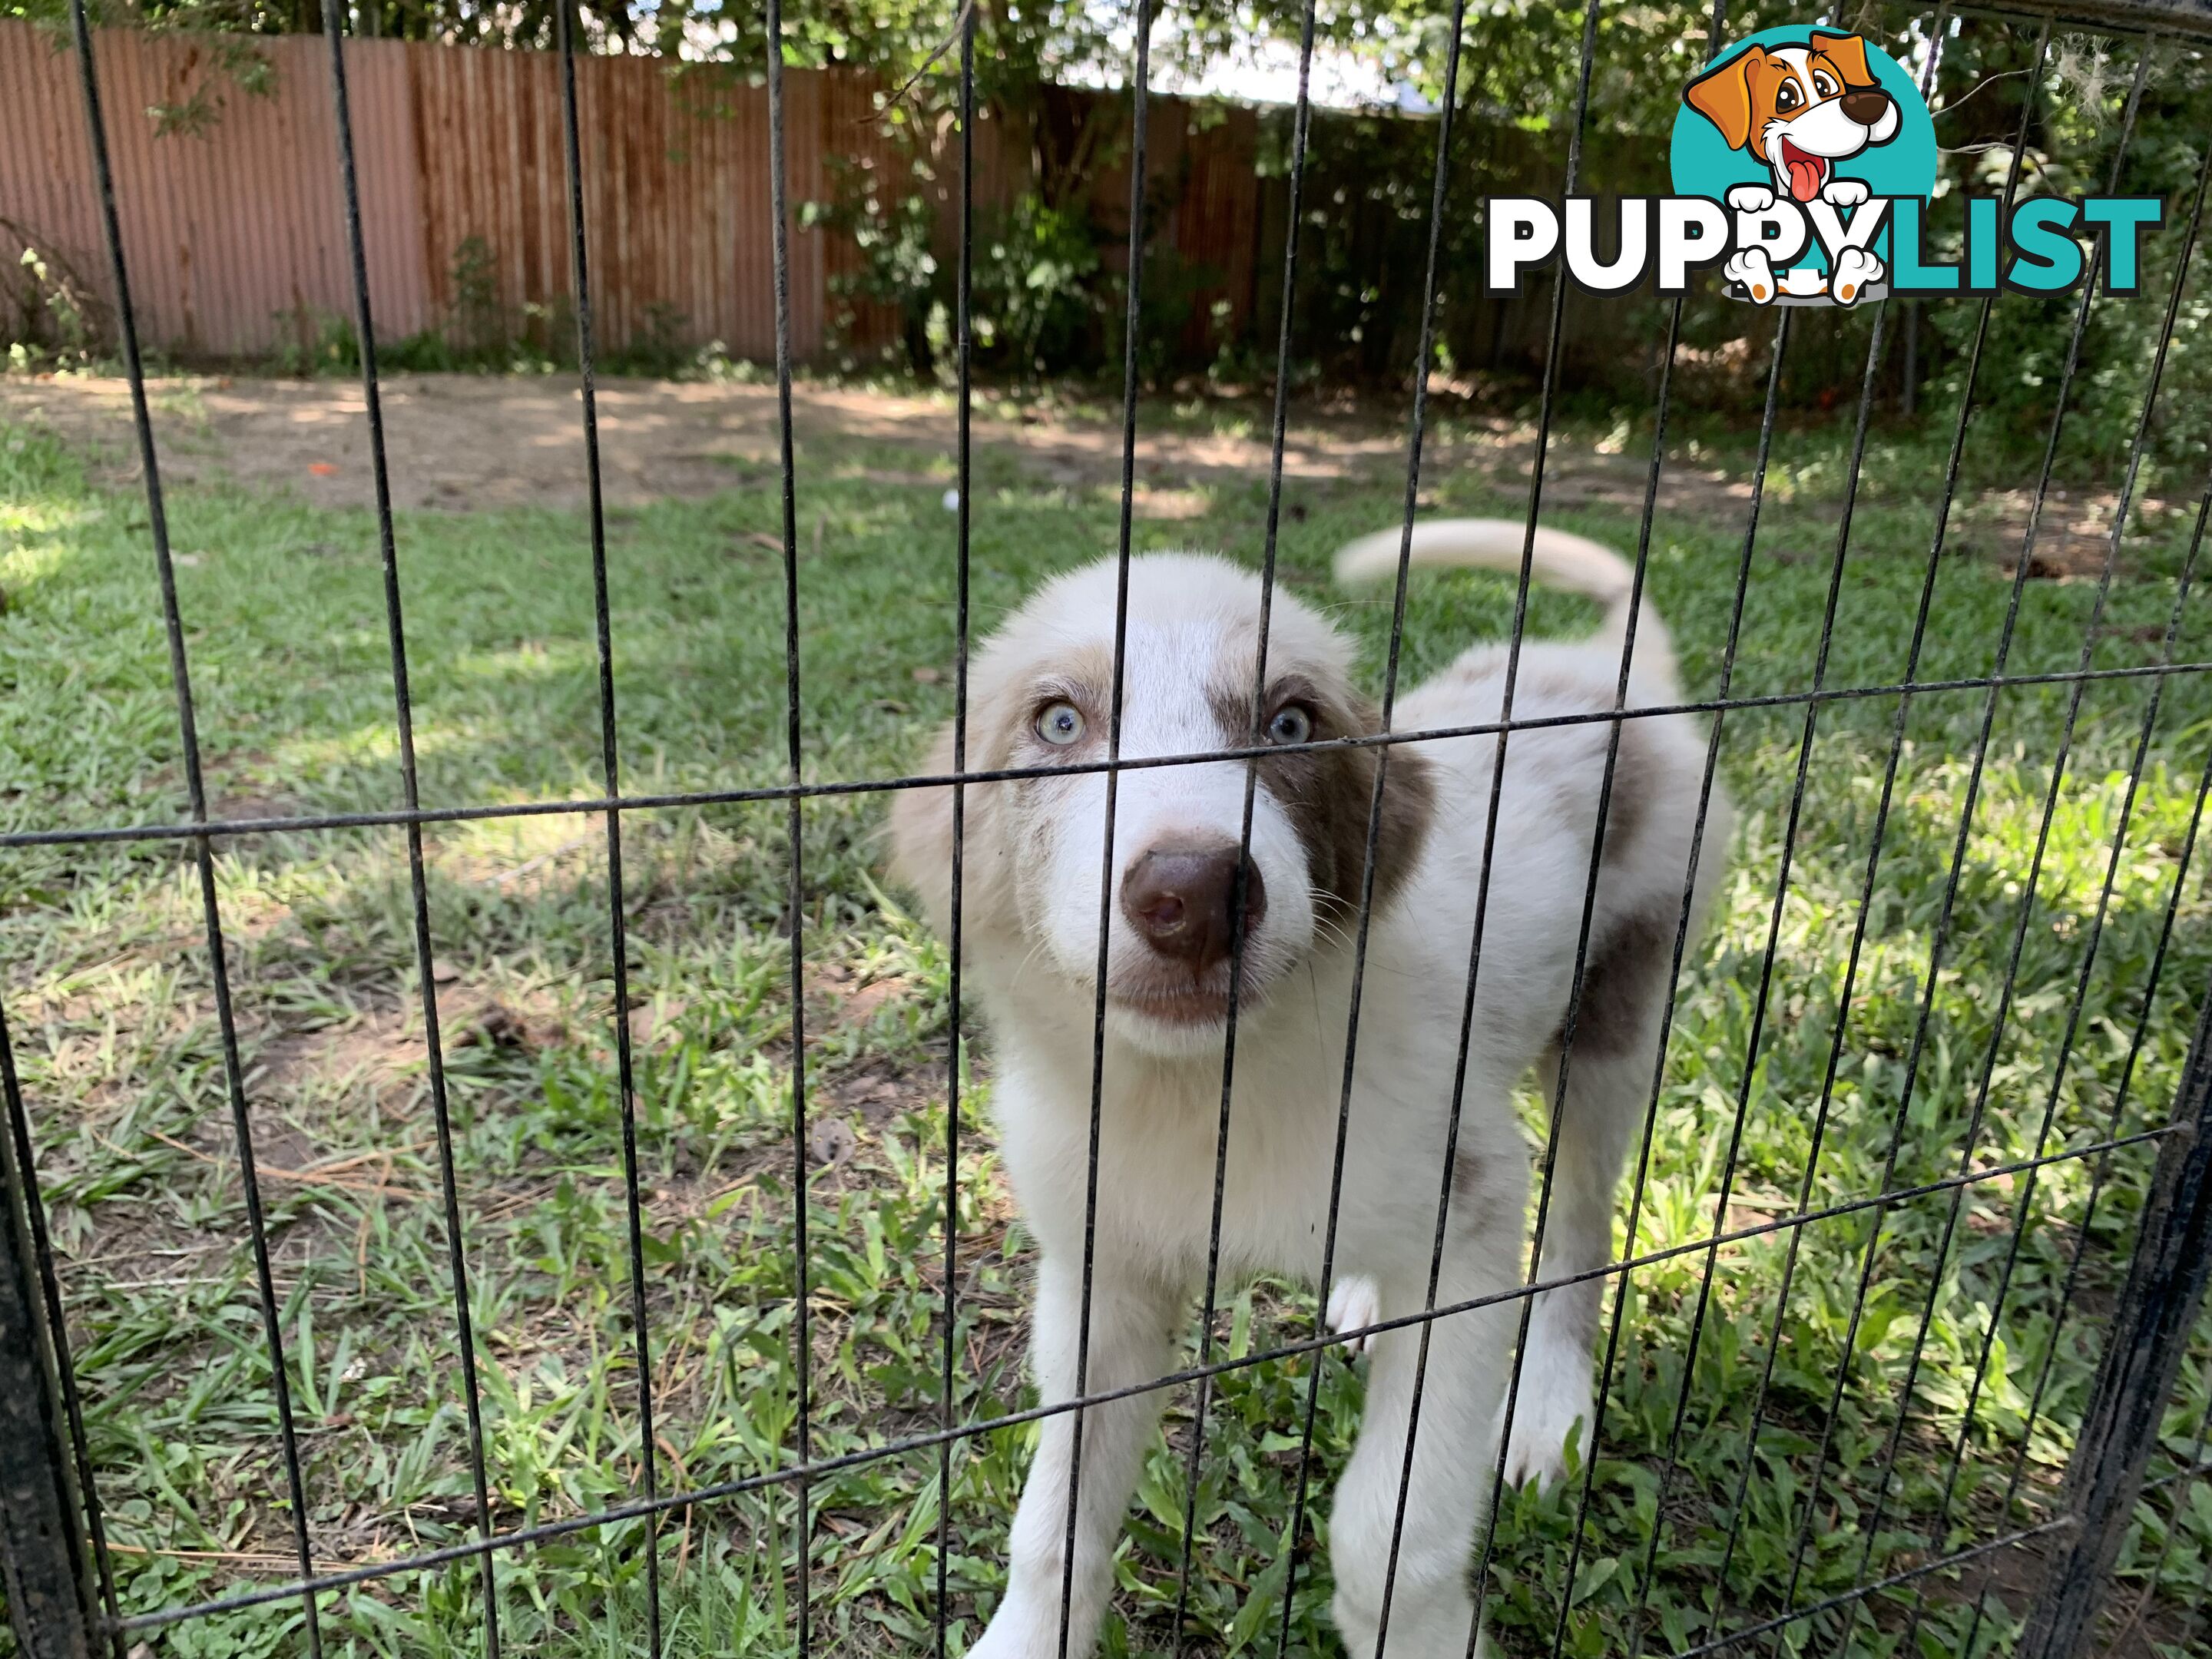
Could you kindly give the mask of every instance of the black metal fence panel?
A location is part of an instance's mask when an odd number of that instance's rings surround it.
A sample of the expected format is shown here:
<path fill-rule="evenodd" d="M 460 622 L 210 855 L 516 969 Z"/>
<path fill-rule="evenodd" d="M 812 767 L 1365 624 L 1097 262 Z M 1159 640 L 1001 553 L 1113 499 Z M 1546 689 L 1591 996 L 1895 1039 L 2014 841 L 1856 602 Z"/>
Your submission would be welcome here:
<path fill-rule="evenodd" d="M 1171 1396 L 1188 1403 L 1144 1499 L 1163 1568 L 1110 1639 L 1172 1651 L 1307 1650 L 1325 1558 L 1311 1513 L 1347 1410 L 1339 1356 L 1405 1337 L 1373 1606 L 1355 1651 L 1443 1650 L 1415 1626 L 1410 1563 L 1437 1553 L 1414 1500 L 1438 1441 L 1419 1437 L 1468 1399 L 1439 1348 L 1490 1314 L 1510 1334 L 1483 1463 L 1452 1472 L 1467 1546 L 1469 1617 L 1451 1644 L 1473 1656 L 1489 1637 L 1502 1650 L 2061 1655 L 2201 1651 L 2206 1595 L 2180 1593 L 2173 1568 L 2212 1541 L 2212 1353 L 2199 1321 L 2212 1241 L 2212 1013 L 2187 969 L 2202 901 L 2190 886 L 2212 760 L 2177 782 L 2161 775 L 2154 831 L 2146 785 L 2169 757 L 2192 764 L 2203 725 L 2172 728 L 2211 662 L 2192 659 L 2188 603 L 2212 504 L 2204 484 L 2154 622 L 2113 622 L 2150 459 L 2165 424 L 2206 418 L 2167 393 L 2178 354 L 2205 349 L 2196 270 L 2212 149 L 2200 130 L 2184 148 L 2100 558 L 2068 574 L 2087 593 L 2077 632 L 2030 604 L 2083 356 L 2101 308 L 2123 301 L 2086 284 L 2041 320 L 2062 331 L 2046 425 L 1980 672 L 1958 672 L 1945 587 L 1992 331 L 2011 295 L 1958 301 L 1954 411 L 1925 557 L 1884 591 L 1912 609 L 1900 660 L 1854 650 L 1856 520 L 1879 492 L 1874 425 L 1902 302 L 1881 298 L 1868 327 L 1809 655 L 1784 683 L 1741 670 L 1759 655 L 1753 604 L 1793 337 L 1813 325 L 1779 309 L 1732 576 L 1695 649 L 1708 696 L 1656 702 L 1633 693 L 1638 663 L 1668 650 L 1650 630 L 1655 527 L 1683 435 L 1670 424 L 1686 305 L 1657 312 L 1662 345 L 1610 706 L 1551 712 L 1524 654 L 1563 387 L 1566 283 L 1554 282 L 1495 716 L 1450 726 L 1401 726 L 1401 680 L 1428 660 L 1416 638 L 1415 538 L 1434 480 L 1437 307 L 1468 274 L 1447 268 L 1465 5 L 1444 33 L 1419 352 L 1411 365 L 1401 516 L 1380 650 L 1381 694 L 1364 729 L 1316 735 L 1310 723 L 1272 735 L 1269 668 L 1288 579 L 1280 560 L 1300 238 L 1285 238 L 1261 531 L 1254 658 L 1224 696 L 1250 736 L 1228 746 L 1126 752 L 1138 500 L 1149 84 L 1156 10 L 1138 0 L 1113 597 L 1099 754 L 1064 762 L 1010 759 L 972 731 L 975 14 L 954 26 L 963 173 L 952 439 L 951 725 L 936 769 L 886 777 L 823 777 L 803 719 L 806 478 L 795 439 L 781 53 L 769 56 L 770 224 L 775 263 L 778 532 L 782 671 L 780 782 L 626 793 L 617 714 L 617 580 L 603 488 L 574 17 L 559 15 L 570 240 L 584 441 L 599 794 L 466 805 L 425 802 L 337 0 L 325 0 L 401 804 L 390 809 L 260 816 L 211 809 L 149 398 L 82 0 L 76 46 L 152 538 L 188 809 L 184 821 L 0 834 L 0 848 L 167 848 L 190 862 L 218 1030 L 291 1559 L 283 1582 L 125 1611 L 39 1180 L 35 1119 L 0 1024 L 9 1121 L 0 1322 L 21 1419 L 0 1449 L 9 1597 L 29 1654 L 125 1651 L 222 1615 L 269 1621 L 264 1652 L 360 1640 L 344 1592 L 465 1576 L 474 1611 L 464 1623 L 495 1659 L 531 1553 L 596 1538 L 613 1577 L 634 1565 L 639 1626 L 609 1639 L 656 1656 L 703 1640 L 665 1605 L 683 1587 L 694 1525 L 758 1498 L 768 1521 L 749 1528 L 781 1622 L 774 1640 L 802 1654 L 861 1650 L 850 1622 L 826 1623 L 853 1552 L 883 1547 L 884 1517 L 847 1514 L 835 1497 L 849 1471 L 901 1462 L 933 1473 L 927 1499 L 891 1519 L 932 1543 L 908 1611 L 927 1620 L 939 1656 L 981 1641 L 984 1614 L 1008 1597 L 952 1530 L 961 1480 L 1035 1433 L 1062 1510 L 1028 1525 L 1036 1583 L 1057 1581 L 1053 1613 L 1001 1651 L 1087 1651 L 1099 1598 L 1115 1589 L 1085 1501 L 1122 1518 L 1121 1427 Z M 240 1043 L 216 860 L 225 844 L 258 835 L 398 830 L 403 843 L 470 1535 L 333 1567 L 317 1552 L 295 1382 L 303 1376 L 257 1166 L 255 1073 Z M 425 832 L 439 826 L 564 814 L 600 819 L 619 1285 L 632 1376 L 608 1412 L 634 1425 L 626 1499 L 547 1516 L 501 1503 Z M 654 811 L 711 809 L 781 823 L 776 1076 L 792 1256 L 775 1302 L 791 1406 L 782 1435 L 748 1474 L 700 1483 L 658 1427 L 658 1379 L 688 1362 L 657 1343 L 655 1236 L 645 1161 L 625 825 Z M 811 813 L 825 802 L 939 792 L 948 798 L 941 1195 L 935 1237 L 912 1249 L 939 1280 L 914 1371 L 935 1384 L 920 1412 L 820 1442 L 822 1266 L 844 1213 L 817 1208 L 818 1085 L 810 1082 Z M 1079 1214 L 1053 1217 L 1066 1260 L 1065 1363 L 1036 1404 L 979 1393 L 961 1227 L 973 1096 L 970 842 L 978 803 L 1039 785 L 1098 782 L 1102 800 Z M 1131 1375 L 1098 1345 L 1112 945 L 1133 849 L 1116 842 L 1123 781 L 1237 763 L 1241 824 L 1224 890 L 1225 967 L 1198 1320 L 1189 1359 Z M 1358 761 L 1355 832 L 1342 848 L 1342 1006 L 1315 998 L 1314 1022 L 1337 1021 L 1311 1315 L 1287 1298 L 1284 1317 L 1255 1340 L 1247 1302 L 1230 1310 L 1245 1263 L 1224 1248 L 1239 1070 L 1266 1066 L 1249 1037 L 1253 855 L 1269 767 L 1321 757 Z M 1394 775 L 1401 791 L 1442 744 L 1480 753 L 1491 782 L 1467 839 L 1471 928 L 1439 1167 L 1404 1172 L 1404 1212 L 1416 1218 L 1425 1278 L 1399 1305 L 1333 1294 L 1356 1285 L 1341 1228 L 1362 1069 L 1363 1001 L 1394 994 L 1372 925 L 1389 902 Z M 1525 1250 L 1507 1288 L 1462 1294 L 1448 1261 L 1475 1128 L 1466 1122 L 1512 745 L 1594 729 L 1602 735 L 1587 860 L 1553 922 L 1573 942 L 1556 1036 L 1527 1115 L 1542 1133 Z M 1651 921 L 1653 1067 L 1637 1079 L 1623 1231 L 1609 1260 L 1575 1259 L 1556 1189 L 1577 1076 L 1617 1063 L 1600 1045 L 1607 996 L 1597 933 L 1607 840 L 1653 722 L 1702 721 L 1700 778 L 1684 802 L 1687 868 Z M 2031 39 L 2011 142 L 1993 181 L 2009 204 L 2049 162 L 2033 141 L 2057 67 L 2075 92 L 2084 29 L 2125 66 L 2106 193 L 2124 188 L 2147 115 L 2182 78 L 2202 83 L 2212 16 L 2199 5 L 2100 3 L 2001 15 Z M 1586 1309 L 1596 1396 L 1559 1486 L 1525 1486 L 1513 1464 L 1515 1423 L 1552 1408 L 1559 1379 L 1523 1378 L 1537 1320 L 1552 1306 Z M 1283 1495 L 1279 1528 L 1206 1495 L 1229 1389 L 1272 1374 L 1282 1411 L 1255 1440 Z M 1699 1146 L 1668 1145 L 1685 998 L 1733 1000 L 1701 1071 Z M 1754 721 L 1782 732 L 1731 876 L 1721 874 L 1730 737 Z M 1756 1146 L 1771 1060 L 1809 1033 L 1818 1094 L 1784 1103 L 1797 1116 L 1785 1171 Z M 1601 0 L 1585 0 L 1559 194 L 1573 194 L 1601 61 Z M 1200 1581 L 1216 1528 L 1262 1533 L 1271 1562 L 1227 1599 Z M 1865 762 L 1847 833 L 1823 846 L 1832 814 L 1815 746 L 1855 720 L 1848 757 Z M 1695 981 L 1701 892 L 1736 883 L 1747 920 L 1707 981 Z M 1316 15 L 1304 10 L 1289 221 L 1304 198 Z M 1786 965 L 1793 934 L 1826 927 L 1845 940 L 1822 995 Z M 1871 1186 L 1839 1192 L 1822 1158 L 1848 1133 L 1869 1149 Z M 1970 958 L 1985 1036 L 1961 1049 L 1946 1005 Z M 2083 762 L 2085 720 L 2119 731 L 2126 763 L 2100 783 Z M 1957 17 L 1914 9 L 1924 91 Z M 1772 1247 L 1771 1301 L 1737 1295 L 1739 1253 Z M 1947 787 L 1918 797 L 1921 747 L 1948 745 Z M 2046 878 L 2080 895 L 2061 925 L 2038 907 Z M 2032 1342 L 2005 1322 L 2016 1291 L 2037 1289 Z M 2133 836 L 2162 836 L 2154 880 L 2130 863 Z M 2073 1063 L 2095 1047 L 2111 1086 L 2079 1085 Z M 2021 728 L 2008 700 L 2045 699 L 2055 719 Z M 1662 1194 L 1655 1170 L 1701 1158 L 1692 1183 Z M 2038 732 L 2027 773 L 2004 770 L 2003 747 Z M 2179 1078 L 2172 1101 L 2143 1098 L 2139 1069 Z M 1687 1468 L 1692 1440 L 1725 1443 L 1703 1473 Z M 2038 1209 L 2038 1189 L 2066 1182 L 2069 1208 Z M 2122 913 L 2126 963 L 2100 957 Z M 1668 1317 L 1641 1299 L 1664 1273 Z M 2033 1024 L 2033 1064 L 2007 1036 Z"/>

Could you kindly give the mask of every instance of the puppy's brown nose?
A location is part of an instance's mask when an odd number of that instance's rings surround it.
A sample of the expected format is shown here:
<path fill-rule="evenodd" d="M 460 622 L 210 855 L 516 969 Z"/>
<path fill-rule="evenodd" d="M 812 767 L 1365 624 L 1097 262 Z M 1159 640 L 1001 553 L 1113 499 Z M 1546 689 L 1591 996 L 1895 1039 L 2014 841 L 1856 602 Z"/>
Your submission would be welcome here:
<path fill-rule="evenodd" d="M 1878 123 L 1889 110 L 1893 100 L 1886 92 L 1878 88 L 1848 88 L 1838 100 L 1843 112 L 1848 118 L 1859 125 L 1870 127 Z"/>
<path fill-rule="evenodd" d="M 1154 848 L 1138 859 L 1123 878 L 1121 904 L 1128 922 L 1153 948 L 1200 971 L 1228 958 L 1234 936 L 1239 851 L 1236 846 Z M 1264 884 L 1256 864 L 1244 858 L 1241 923 L 1247 933 L 1260 921 L 1265 908 Z"/>

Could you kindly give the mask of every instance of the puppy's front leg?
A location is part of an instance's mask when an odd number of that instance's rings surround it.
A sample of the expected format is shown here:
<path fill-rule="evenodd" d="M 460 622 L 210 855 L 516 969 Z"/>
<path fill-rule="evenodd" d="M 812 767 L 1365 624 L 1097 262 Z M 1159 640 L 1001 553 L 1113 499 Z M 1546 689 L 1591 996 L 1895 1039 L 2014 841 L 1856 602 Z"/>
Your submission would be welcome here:
<path fill-rule="evenodd" d="M 1337 1628 L 1353 1659 L 1466 1659 L 1491 1651 L 1474 1642 L 1477 1607 L 1468 1589 L 1475 1544 L 1492 1488 L 1496 1413 L 1517 1314 L 1508 1304 L 1444 1316 L 1432 1322 L 1414 1452 L 1408 1466 L 1406 1446 L 1415 1428 L 1412 1403 L 1420 1340 L 1419 1328 L 1400 1328 L 1374 1340 L 1361 1432 L 1331 1510 L 1328 1536 L 1336 1587 L 1334 1613 Z M 1511 1241 L 1499 1235 L 1453 1242 L 1465 1259 L 1449 1260 L 1439 1288 L 1439 1304 L 1475 1299 L 1504 1287 L 1496 1264 L 1510 1261 Z M 1401 1288 L 1394 1300 L 1387 1285 L 1380 1310 L 1393 1317 L 1422 1305 Z"/>
<path fill-rule="evenodd" d="M 1012 1528 L 1007 1593 L 969 1659 L 1056 1659 L 1061 1653 L 1063 1587 L 1072 1591 L 1066 1617 L 1067 1659 L 1084 1659 L 1091 1650 L 1110 1588 L 1112 1555 L 1165 1391 L 1156 1389 L 1081 1411 L 1080 1495 L 1076 1514 L 1074 1569 L 1071 1585 L 1064 1571 L 1077 1413 L 1064 1413 L 1042 1419 L 1037 1452 Z M 1094 1262 L 1085 1393 L 1097 1394 L 1150 1380 L 1170 1370 L 1172 1335 L 1182 1297 L 1132 1266 L 1100 1258 Z M 1075 1397 L 1082 1306 L 1082 1266 L 1079 1257 L 1048 1253 L 1040 1267 L 1030 1357 L 1043 1402 L 1052 1405 Z"/>

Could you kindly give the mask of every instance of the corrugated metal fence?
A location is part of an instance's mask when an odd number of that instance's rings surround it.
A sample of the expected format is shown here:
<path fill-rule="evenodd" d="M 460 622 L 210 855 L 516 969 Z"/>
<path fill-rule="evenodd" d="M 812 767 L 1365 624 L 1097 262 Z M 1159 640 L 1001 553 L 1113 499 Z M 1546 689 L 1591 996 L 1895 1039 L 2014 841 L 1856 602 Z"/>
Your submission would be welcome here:
<path fill-rule="evenodd" d="M 308 343 L 349 308 L 325 41 L 314 37 L 216 37 L 117 29 L 100 32 L 96 44 L 141 332 L 149 344 L 186 357 L 254 358 Z M 361 40 L 346 45 L 373 300 L 382 339 L 562 315 L 569 287 L 556 58 L 550 54 Z M 600 334 L 609 349 L 720 340 L 734 356 L 765 358 L 774 351 L 766 91 L 726 70 L 645 58 L 592 58 L 579 64 L 579 111 Z M 74 54 L 61 37 L 21 21 L 0 21 L 0 257 L 33 245 L 96 296 L 107 289 Z M 1157 238 L 1206 277 L 1197 325 L 1215 298 L 1228 300 L 1232 329 L 1249 313 L 1254 281 L 1258 119 L 1238 109 L 1203 120 L 1178 100 L 1154 100 L 1154 167 L 1181 176 Z M 794 204 L 834 200 L 842 160 L 889 171 L 902 166 L 875 118 L 878 83 L 857 71 L 793 71 L 787 76 L 787 151 Z M 839 307 L 832 279 L 858 267 L 859 252 L 843 235 L 802 225 L 793 237 L 791 271 L 794 347 L 803 357 L 821 353 Z M 1028 135 L 979 126 L 978 206 L 1004 205 L 1035 176 Z M 1126 217 L 1127 178 L 1107 167 L 1096 182 L 1101 218 Z M 896 319 L 861 308 L 860 337 L 885 338 Z"/>

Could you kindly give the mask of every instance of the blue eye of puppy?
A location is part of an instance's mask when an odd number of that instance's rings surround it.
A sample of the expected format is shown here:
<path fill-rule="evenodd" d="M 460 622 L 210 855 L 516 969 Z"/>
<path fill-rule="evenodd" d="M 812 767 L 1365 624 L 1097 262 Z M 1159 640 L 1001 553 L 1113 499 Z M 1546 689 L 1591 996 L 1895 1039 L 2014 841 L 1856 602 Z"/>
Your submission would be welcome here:
<path fill-rule="evenodd" d="M 1035 730 L 1042 741 L 1056 746 L 1069 746 L 1080 739 L 1086 727 L 1084 717 L 1076 706 L 1066 702 L 1056 702 L 1042 709 L 1035 722 Z"/>
<path fill-rule="evenodd" d="M 1312 714 L 1300 704 L 1287 704 L 1275 713 L 1268 723 L 1267 734 L 1271 742 L 1281 744 L 1304 744 L 1311 738 L 1313 727 Z"/>

